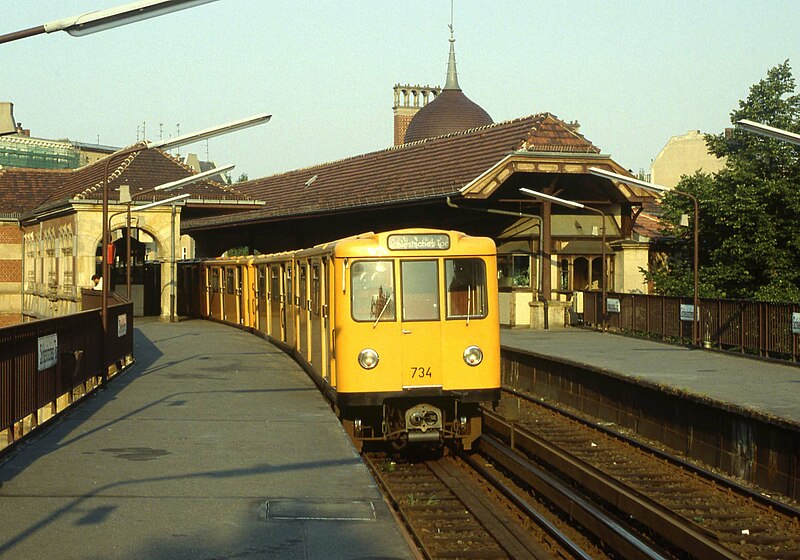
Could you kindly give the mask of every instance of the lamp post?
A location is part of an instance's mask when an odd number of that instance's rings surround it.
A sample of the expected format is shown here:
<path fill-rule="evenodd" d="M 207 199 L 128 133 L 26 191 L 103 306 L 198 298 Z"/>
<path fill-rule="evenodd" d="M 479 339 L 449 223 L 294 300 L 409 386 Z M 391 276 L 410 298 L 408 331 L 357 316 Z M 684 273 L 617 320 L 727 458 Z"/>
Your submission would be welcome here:
<path fill-rule="evenodd" d="M 800 134 L 794 133 L 759 123 L 745 119 L 742 119 L 736 122 L 736 126 L 747 131 L 767 137 L 791 143 L 800 146 Z"/>
<path fill-rule="evenodd" d="M 129 147 L 117 151 L 106 157 L 104 166 L 102 200 L 102 275 L 103 279 L 102 288 L 101 316 L 104 335 L 108 334 L 108 246 L 109 242 L 108 213 L 108 183 L 109 169 L 111 161 L 122 156 L 126 156 L 137 152 L 155 148 L 161 148 L 165 149 L 181 147 L 195 142 L 266 123 L 271 119 L 271 115 L 265 114 L 260 114 L 252 117 L 235 121 L 218 126 L 205 129 L 198 132 L 184 135 L 171 139 L 156 142 L 142 141 Z M 102 382 L 105 383 L 106 374 L 104 366 L 102 374 Z M 105 356 L 105 340 L 102 348 Z"/>
<path fill-rule="evenodd" d="M 555 203 L 562 206 L 573 208 L 584 209 L 600 215 L 602 220 L 601 233 L 602 276 L 601 281 L 602 326 L 604 331 L 606 330 L 606 300 L 607 296 L 606 281 L 606 215 L 601 211 L 577 202 L 564 199 L 526 188 L 520 188 L 519 192 L 538 199 Z"/>
<path fill-rule="evenodd" d="M 692 344 L 698 347 L 699 343 L 699 222 L 699 207 L 697 198 L 689 193 L 626 176 L 595 167 L 588 168 L 591 174 L 611 180 L 633 185 L 662 196 L 668 192 L 690 198 L 693 204 L 694 214 L 693 257 L 693 310 L 692 333 Z"/>
<path fill-rule="evenodd" d="M 82 36 L 178 11 L 214 1 L 215 0 L 141 0 L 120 6 L 96 11 L 52 21 L 38 26 L 6 34 L 0 36 L 0 44 L 45 33 L 51 33 L 59 31 L 65 31 L 73 36 Z"/>

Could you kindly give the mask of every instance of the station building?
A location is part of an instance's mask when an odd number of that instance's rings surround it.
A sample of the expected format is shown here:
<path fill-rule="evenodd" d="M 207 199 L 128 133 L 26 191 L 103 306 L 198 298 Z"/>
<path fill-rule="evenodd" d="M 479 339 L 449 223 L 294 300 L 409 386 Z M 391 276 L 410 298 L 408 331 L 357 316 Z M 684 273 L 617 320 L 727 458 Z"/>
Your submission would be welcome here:
<path fill-rule="evenodd" d="M 0 313 L 5 324 L 13 324 L 25 318 L 43 318 L 64 315 L 81 310 L 81 290 L 92 286 L 91 277 L 101 271 L 102 206 L 104 175 L 108 172 L 109 217 L 111 278 L 104 279 L 111 291 L 127 295 L 127 204 L 120 202 L 120 194 L 127 192 L 132 200 L 131 241 L 131 290 L 135 314 L 169 317 L 174 300 L 173 263 L 180 255 L 180 221 L 183 216 L 200 217 L 264 205 L 229 186 L 210 181 L 201 182 L 163 193 L 152 193 L 153 187 L 193 175 L 193 171 L 171 155 L 156 149 L 135 152 L 125 157 L 108 156 L 77 169 L 37 169 L 10 167 L 0 168 Z M 135 206 L 184 193 L 191 195 L 178 203 L 137 212 Z"/>
<path fill-rule="evenodd" d="M 565 310 L 576 291 L 601 289 L 602 234 L 605 229 L 608 290 L 647 292 L 642 269 L 648 269 L 648 243 L 645 236 L 635 234 L 642 205 L 654 200 L 646 191 L 592 176 L 587 169 L 595 165 L 624 175 L 629 173 L 579 133 L 577 123 L 567 123 L 547 112 L 497 123 L 462 91 L 458 82 L 452 36 L 447 77 L 444 88 L 396 85 L 394 89 L 395 147 L 236 184 L 250 198 L 269 201 L 265 206 L 248 212 L 183 221 L 183 231 L 195 239 L 197 256 L 217 256 L 233 246 L 266 253 L 305 247 L 364 232 L 413 227 L 452 229 L 493 238 L 498 245 L 501 323 L 516 328 L 564 325 Z M 579 202 L 603 211 L 604 216 L 540 202 L 518 192 L 523 187 Z"/>

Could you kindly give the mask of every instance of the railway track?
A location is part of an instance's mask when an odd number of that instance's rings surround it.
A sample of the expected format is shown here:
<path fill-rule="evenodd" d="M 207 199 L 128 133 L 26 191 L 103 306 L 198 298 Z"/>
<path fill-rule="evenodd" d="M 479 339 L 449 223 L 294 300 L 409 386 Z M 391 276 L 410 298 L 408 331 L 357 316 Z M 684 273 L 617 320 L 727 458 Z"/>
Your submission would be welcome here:
<path fill-rule="evenodd" d="M 421 555 L 426 559 L 463 558 L 474 560 L 578 558 L 598 558 L 596 549 L 587 554 L 581 546 L 552 527 L 546 530 L 532 522 L 509 501 L 494 489 L 491 482 L 470 468 L 467 462 L 456 456 L 425 460 L 391 459 L 385 454 L 365 453 L 365 461 L 416 544 Z"/>
<path fill-rule="evenodd" d="M 800 558 L 800 513 L 790 506 L 635 440 L 590 421 L 567 414 L 526 395 L 511 391 L 503 399 L 519 399 L 519 417 L 511 422 L 491 412 L 484 412 L 484 432 L 500 439 L 485 438 L 480 447 L 495 463 L 525 481 L 533 490 L 565 511 L 577 522 L 591 529 L 594 523 L 591 516 L 541 483 L 522 466 L 519 457 L 524 456 L 563 482 L 581 490 L 607 512 L 635 528 L 676 557 L 711 558 Z M 515 451 L 502 450 L 497 441 L 507 442 Z M 601 540 L 609 541 L 603 530 L 592 529 Z"/>

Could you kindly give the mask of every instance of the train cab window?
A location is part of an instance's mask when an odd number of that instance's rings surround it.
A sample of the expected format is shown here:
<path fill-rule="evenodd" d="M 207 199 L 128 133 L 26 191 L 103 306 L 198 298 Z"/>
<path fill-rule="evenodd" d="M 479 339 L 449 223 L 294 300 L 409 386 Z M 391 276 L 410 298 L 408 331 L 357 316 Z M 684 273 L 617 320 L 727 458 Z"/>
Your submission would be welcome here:
<path fill-rule="evenodd" d="M 226 278 L 225 280 L 226 284 L 226 293 L 230 295 L 234 294 L 234 278 L 235 272 L 233 268 L 225 268 Z"/>
<path fill-rule="evenodd" d="M 397 318 L 395 314 L 394 279 L 394 266 L 392 261 L 357 261 L 351 265 L 351 308 L 354 321 L 393 321 Z"/>
<path fill-rule="evenodd" d="M 447 287 L 446 303 L 447 307 L 447 318 L 484 318 L 487 313 L 486 266 L 482 259 L 473 258 L 445 259 L 445 280 Z"/>
<path fill-rule="evenodd" d="M 401 261 L 402 303 L 402 321 L 434 321 L 439 320 L 438 262 L 433 260 Z"/>

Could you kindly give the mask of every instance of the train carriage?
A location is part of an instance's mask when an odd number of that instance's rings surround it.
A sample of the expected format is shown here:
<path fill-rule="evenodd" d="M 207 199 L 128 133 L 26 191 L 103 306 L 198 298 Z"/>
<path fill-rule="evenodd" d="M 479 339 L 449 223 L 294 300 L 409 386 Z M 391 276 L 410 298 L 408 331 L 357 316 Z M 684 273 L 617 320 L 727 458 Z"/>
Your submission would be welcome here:
<path fill-rule="evenodd" d="M 405 229 L 376 234 L 369 233 L 294 252 L 237 259 L 205 260 L 206 298 L 204 316 L 249 328 L 276 342 L 298 359 L 328 395 L 358 449 L 366 441 L 389 441 L 399 448 L 409 443 L 457 440 L 468 450 L 481 432 L 479 402 L 499 400 L 499 322 L 497 304 L 496 248 L 489 238 L 471 237 L 458 232 L 423 229 Z"/>

